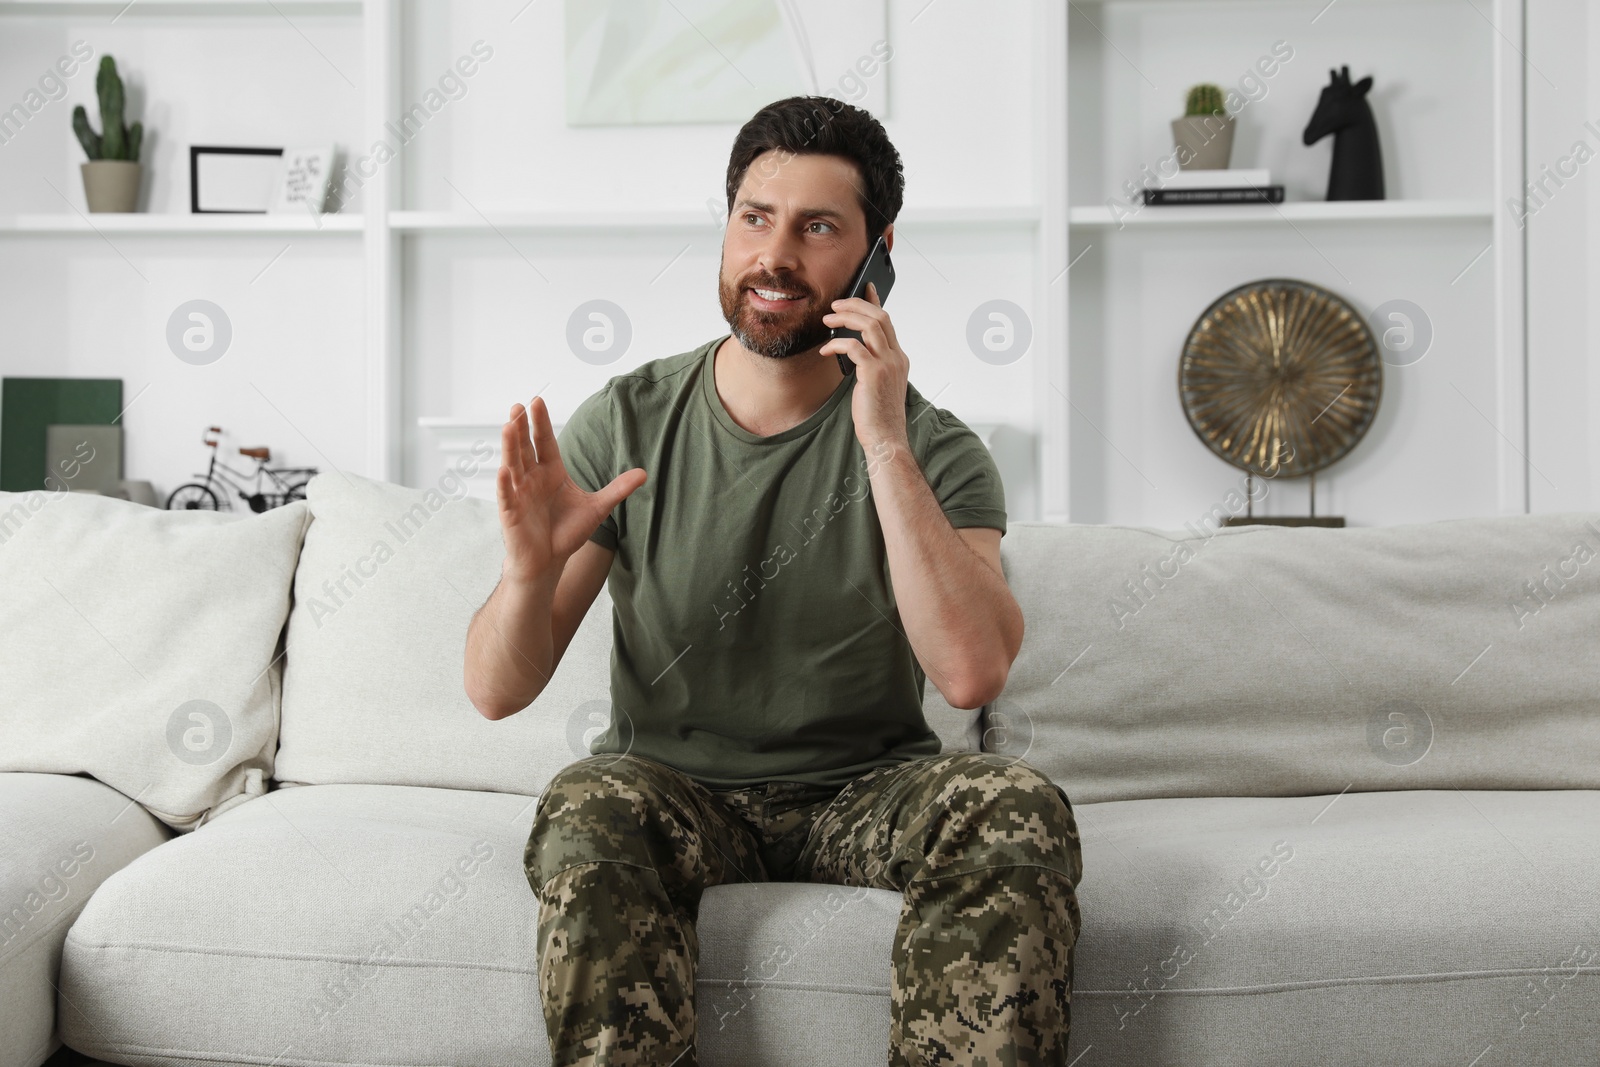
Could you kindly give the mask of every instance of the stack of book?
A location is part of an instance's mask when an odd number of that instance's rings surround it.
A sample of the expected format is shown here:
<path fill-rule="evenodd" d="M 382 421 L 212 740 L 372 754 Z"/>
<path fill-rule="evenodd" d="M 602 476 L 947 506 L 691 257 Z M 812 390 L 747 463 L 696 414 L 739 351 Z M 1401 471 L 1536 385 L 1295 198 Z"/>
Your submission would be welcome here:
<path fill-rule="evenodd" d="M 1181 170 L 1171 177 L 1146 184 L 1143 193 L 1145 205 L 1192 205 L 1282 203 L 1284 196 L 1284 185 L 1271 183 L 1268 168 L 1244 169 Z"/>

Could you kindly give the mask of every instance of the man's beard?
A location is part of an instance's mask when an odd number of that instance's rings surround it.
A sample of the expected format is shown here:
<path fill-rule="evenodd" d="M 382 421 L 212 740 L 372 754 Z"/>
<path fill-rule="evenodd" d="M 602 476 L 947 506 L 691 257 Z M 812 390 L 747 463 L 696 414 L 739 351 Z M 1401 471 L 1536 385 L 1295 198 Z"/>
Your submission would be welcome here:
<path fill-rule="evenodd" d="M 721 277 L 719 269 L 719 300 L 724 317 L 738 342 L 751 352 L 774 359 L 782 359 L 817 348 L 831 338 L 831 329 L 821 321 L 831 310 L 831 300 L 824 301 L 812 288 L 786 277 L 761 271 L 746 276 L 734 284 Z M 766 288 L 802 295 L 789 307 L 775 312 L 754 308 L 743 295 L 749 287 Z"/>

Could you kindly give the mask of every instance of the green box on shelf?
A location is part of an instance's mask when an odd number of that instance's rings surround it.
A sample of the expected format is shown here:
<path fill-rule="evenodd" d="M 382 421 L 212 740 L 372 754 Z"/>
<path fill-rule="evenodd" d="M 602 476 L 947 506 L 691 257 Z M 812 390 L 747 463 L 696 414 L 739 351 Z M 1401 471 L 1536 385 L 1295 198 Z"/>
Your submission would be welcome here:
<path fill-rule="evenodd" d="M 52 378 L 7 378 L 0 380 L 0 491 L 28 491 L 46 488 L 46 427 L 51 424 L 112 425 L 122 412 L 123 382 L 119 379 Z"/>

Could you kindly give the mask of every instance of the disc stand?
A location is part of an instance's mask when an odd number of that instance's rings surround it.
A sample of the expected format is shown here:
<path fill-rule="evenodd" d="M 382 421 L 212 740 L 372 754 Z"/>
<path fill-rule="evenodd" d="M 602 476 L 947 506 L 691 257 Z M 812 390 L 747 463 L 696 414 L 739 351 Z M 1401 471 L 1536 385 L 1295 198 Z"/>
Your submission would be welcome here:
<path fill-rule="evenodd" d="M 1233 516 L 1226 520 L 1225 526 L 1239 526 L 1257 524 L 1300 527 L 1307 526 L 1333 528 L 1342 528 L 1346 525 L 1344 516 L 1330 516 L 1318 517 L 1315 513 L 1315 472 L 1309 474 L 1310 512 L 1308 516 L 1265 517 L 1258 519 L 1253 518 L 1253 471 L 1247 470 L 1247 512 L 1245 517 Z"/>

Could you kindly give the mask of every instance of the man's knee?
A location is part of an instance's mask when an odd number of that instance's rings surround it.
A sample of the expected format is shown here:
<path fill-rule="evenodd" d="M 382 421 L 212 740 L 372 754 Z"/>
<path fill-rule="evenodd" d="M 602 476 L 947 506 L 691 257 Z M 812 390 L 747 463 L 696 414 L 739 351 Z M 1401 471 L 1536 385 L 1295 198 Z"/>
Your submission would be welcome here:
<path fill-rule="evenodd" d="M 1074 886 L 1081 880 L 1081 848 L 1075 818 L 1065 792 L 1038 769 L 1018 759 L 993 753 L 969 752 L 952 755 L 947 786 L 943 792 L 949 812 L 951 831 L 960 835 L 966 863 L 987 866 L 1026 863 L 1052 867 L 1068 877 Z"/>
<path fill-rule="evenodd" d="M 644 839 L 649 822 L 669 806 L 669 795 L 678 785 L 670 768 L 641 757 L 626 755 L 597 755 L 578 760 L 557 771 L 540 797 L 524 855 L 525 872 L 536 891 L 559 871 L 581 862 L 608 861 L 648 865 L 650 851 Z"/>
<path fill-rule="evenodd" d="M 624 795 L 637 791 L 660 790 L 675 772 L 662 764 L 633 754 L 600 754 L 585 757 L 568 764 L 555 773 L 541 796 L 541 808 L 549 797 L 583 797 L 599 793 L 619 793 Z"/>

